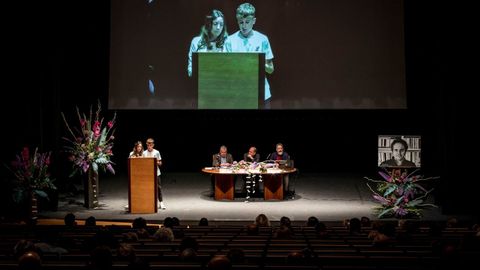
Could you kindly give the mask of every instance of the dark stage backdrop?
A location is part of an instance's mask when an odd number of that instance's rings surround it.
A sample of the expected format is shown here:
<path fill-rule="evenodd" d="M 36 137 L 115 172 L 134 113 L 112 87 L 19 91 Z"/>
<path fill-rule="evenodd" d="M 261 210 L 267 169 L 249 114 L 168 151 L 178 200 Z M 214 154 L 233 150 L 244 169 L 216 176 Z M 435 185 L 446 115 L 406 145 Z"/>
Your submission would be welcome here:
<path fill-rule="evenodd" d="M 254 0 L 250 2 L 256 7 L 256 22 L 254 29 L 268 36 L 274 56 L 275 73 L 266 76 L 270 83 L 272 96 L 271 105 L 272 109 L 399 109 L 406 108 L 404 5 L 403 0 Z M 187 58 L 192 38 L 200 33 L 200 27 L 204 24 L 205 16 L 215 8 L 224 13 L 227 32 L 233 35 L 238 29 L 235 14 L 236 7 L 245 1 L 199 0 L 164 0 L 142 1 L 118 0 L 111 3 L 111 32 L 109 106 L 113 109 L 197 109 L 196 90 L 192 81 L 187 75 Z"/>
<path fill-rule="evenodd" d="M 472 158 L 472 153 L 478 153 L 478 143 L 473 143 L 476 136 L 473 130 L 478 121 L 470 111 L 469 101 L 474 101 L 472 87 L 463 85 L 468 81 L 469 38 L 457 30 L 467 26 L 462 20 L 465 8 L 454 1 L 430 2 L 405 0 L 405 52 L 407 99 L 408 109 L 378 110 L 286 110 L 234 111 L 179 110 L 118 110 L 118 124 L 114 149 L 116 168 L 119 173 L 126 173 L 127 156 L 135 141 L 154 137 L 164 159 L 164 172 L 179 171 L 198 171 L 211 162 L 210 157 L 224 143 L 238 160 L 251 144 L 256 145 L 263 157 L 274 149 L 275 143 L 283 142 L 301 173 L 314 172 L 340 172 L 375 177 L 377 165 L 377 136 L 383 134 L 409 134 L 422 136 L 422 171 L 429 176 L 438 175 L 442 177 L 436 190 L 446 210 L 467 210 L 473 207 L 469 199 L 478 196 L 478 181 L 475 177 L 476 158 Z M 70 165 L 61 151 L 64 144 L 61 137 L 67 134 L 59 116 L 62 111 L 74 119 L 76 104 L 83 110 L 100 100 L 106 109 L 108 103 L 110 48 L 110 1 L 50 1 L 29 3 L 16 1 L 8 11 L 15 16 L 5 34 L 8 67 L 5 79 L 1 110 L 4 144 L 1 161 L 7 163 L 26 145 L 54 151 L 53 170 L 59 184 L 66 182 Z M 194 29 L 185 37 L 185 41 L 197 32 L 198 22 L 192 23 Z M 186 57 L 186 47 L 177 50 Z M 0 194 L 2 198 L 8 198 L 11 194 Z M 113 110 L 108 110 L 107 117 L 113 115 Z M 315 90 L 317 85 L 307 85 Z"/>

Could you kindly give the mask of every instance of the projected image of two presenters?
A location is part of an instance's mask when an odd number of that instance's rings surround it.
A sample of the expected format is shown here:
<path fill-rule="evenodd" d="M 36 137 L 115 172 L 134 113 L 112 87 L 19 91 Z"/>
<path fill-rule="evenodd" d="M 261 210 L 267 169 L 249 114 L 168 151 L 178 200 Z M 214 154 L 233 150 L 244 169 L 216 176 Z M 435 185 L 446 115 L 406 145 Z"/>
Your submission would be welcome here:
<path fill-rule="evenodd" d="M 261 109 L 297 110 L 316 109 L 406 109 L 406 94 L 404 22 L 404 0 L 344 0 L 340 1 L 320 0 L 250 0 L 246 1 L 190 0 L 152 0 L 144 1 L 116 0 L 111 2 L 111 26 L 108 107 L 113 110 L 242 109 L 252 110 Z"/>
<path fill-rule="evenodd" d="M 202 28 L 200 35 L 193 39 L 190 46 L 188 68 L 188 75 L 194 74 L 197 90 L 198 109 L 247 109 L 270 108 L 271 93 L 268 81 L 265 77 L 265 72 L 273 74 L 273 53 L 267 36 L 253 29 L 256 19 L 254 6 L 249 3 L 242 3 L 236 10 L 236 19 L 239 30 L 228 37 L 225 22 L 225 17 L 221 11 L 214 9 L 205 19 L 205 24 Z"/>

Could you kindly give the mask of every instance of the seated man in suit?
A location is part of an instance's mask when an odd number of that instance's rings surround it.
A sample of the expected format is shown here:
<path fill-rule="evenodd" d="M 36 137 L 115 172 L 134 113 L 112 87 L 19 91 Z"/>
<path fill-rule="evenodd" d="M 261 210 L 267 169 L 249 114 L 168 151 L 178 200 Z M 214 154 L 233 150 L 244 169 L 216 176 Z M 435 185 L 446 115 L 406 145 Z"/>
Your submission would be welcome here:
<path fill-rule="evenodd" d="M 212 166 L 215 167 L 229 167 L 233 163 L 233 159 L 232 155 L 227 152 L 227 147 L 224 145 L 223 144 L 220 148 L 220 149 L 219 153 L 213 155 L 212 162 Z"/>
<path fill-rule="evenodd" d="M 212 166 L 216 168 L 221 167 L 229 167 L 231 166 L 233 162 L 233 158 L 231 154 L 227 152 L 227 147 L 223 144 L 220 148 L 219 153 L 213 155 L 212 158 Z M 211 177 L 211 187 L 210 196 L 214 197 L 215 189 L 215 178 L 213 174 Z"/>
<path fill-rule="evenodd" d="M 276 146 L 276 152 L 273 152 L 270 156 L 271 160 L 273 160 L 281 167 L 286 165 L 287 164 L 285 163 L 290 161 L 290 157 L 288 153 L 284 151 L 284 147 L 282 143 L 277 143 Z M 284 174 L 283 179 L 283 186 L 285 197 L 287 197 L 290 195 L 289 188 L 289 176 L 288 174 Z"/>

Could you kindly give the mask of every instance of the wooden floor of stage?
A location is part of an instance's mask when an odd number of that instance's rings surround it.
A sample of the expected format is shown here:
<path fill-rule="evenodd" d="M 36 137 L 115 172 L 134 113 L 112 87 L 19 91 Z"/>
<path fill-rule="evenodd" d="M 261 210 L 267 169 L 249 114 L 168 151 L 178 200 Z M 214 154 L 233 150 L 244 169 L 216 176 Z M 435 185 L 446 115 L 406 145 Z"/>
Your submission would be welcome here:
<path fill-rule="evenodd" d="M 98 220 L 127 222 L 141 216 L 152 222 L 162 221 L 166 217 L 177 217 L 183 221 L 197 222 L 200 218 L 205 217 L 214 222 L 239 222 L 252 221 L 259 213 L 264 213 L 273 221 L 277 221 L 283 216 L 287 216 L 293 221 L 305 221 L 309 216 L 314 216 L 323 221 L 337 221 L 355 217 L 367 216 L 371 219 L 377 219 L 372 210 L 376 204 L 372 201 L 371 192 L 366 185 L 366 181 L 361 175 L 343 174 L 299 174 L 291 180 L 291 186 L 295 191 L 295 197 L 280 201 L 266 201 L 261 197 L 251 199 L 249 202 L 245 202 L 245 197 L 238 197 L 231 201 L 216 201 L 209 196 L 210 184 L 210 176 L 199 173 L 170 173 L 162 175 L 162 185 L 164 201 L 167 208 L 154 214 L 132 214 L 125 211 L 124 207 L 128 202 L 128 179 L 126 175 L 104 176 L 100 177 L 100 207 L 96 209 L 86 209 L 83 205 L 83 198 L 81 193 L 75 196 L 60 193 L 58 211 L 44 211 L 39 213 L 39 218 L 54 219 L 62 219 L 69 212 L 74 213 L 78 219 L 84 219 L 92 215 Z M 440 208 L 433 208 L 424 212 L 424 220 L 446 220 Z M 237 181 L 237 190 L 241 189 L 239 181 Z M 429 198 L 432 203 L 434 198 Z"/>

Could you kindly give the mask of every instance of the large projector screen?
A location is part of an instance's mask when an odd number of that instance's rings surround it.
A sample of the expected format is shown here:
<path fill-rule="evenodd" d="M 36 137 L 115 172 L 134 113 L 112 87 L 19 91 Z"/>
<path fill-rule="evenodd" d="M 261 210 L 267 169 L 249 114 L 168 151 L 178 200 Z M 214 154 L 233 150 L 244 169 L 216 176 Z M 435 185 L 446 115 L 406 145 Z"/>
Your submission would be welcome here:
<path fill-rule="evenodd" d="M 406 108 L 404 37 L 404 0 L 258 0 L 249 2 L 255 7 L 255 20 L 252 29 L 266 36 L 270 44 L 271 54 L 265 53 L 265 57 L 272 57 L 274 71 L 263 75 L 268 83 L 270 93 L 259 93 L 259 99 L 271 94 L 268 106 L 257 106 L 261 109 L 397 109 Z M 109 103 L 109 109 L 216 109 L 198 106 L 198 71 L 194 65 L 192 77 L 187 73 L 188 59 L 192 39 L 199 35 L 208 15 L 215 9 L 223 13 L 225 30 L 230 35 L 240 35 L 236 14 L 237 7 L 244 1 L 202 0 L 111 0 L 111 33 Z M 207 101 L 201 100 L 201 104 L 211 104 Z M 242 105 L 240 100 L 231 103 Z M 231 52 L 222 48 L 222 53 Z"/>

